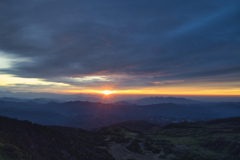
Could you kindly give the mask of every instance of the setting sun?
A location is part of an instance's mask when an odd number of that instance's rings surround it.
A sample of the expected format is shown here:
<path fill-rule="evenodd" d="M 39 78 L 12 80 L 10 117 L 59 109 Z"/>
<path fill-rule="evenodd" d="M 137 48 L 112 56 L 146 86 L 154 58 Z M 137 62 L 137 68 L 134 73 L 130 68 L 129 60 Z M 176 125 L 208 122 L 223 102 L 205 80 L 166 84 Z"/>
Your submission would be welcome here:
<path fill-rule="evenodd" d="M 99 92 L 103 94 L 105 95 L 108 95 L 113 93 L 113 91 L 105 90 L 103 91 Z"/>

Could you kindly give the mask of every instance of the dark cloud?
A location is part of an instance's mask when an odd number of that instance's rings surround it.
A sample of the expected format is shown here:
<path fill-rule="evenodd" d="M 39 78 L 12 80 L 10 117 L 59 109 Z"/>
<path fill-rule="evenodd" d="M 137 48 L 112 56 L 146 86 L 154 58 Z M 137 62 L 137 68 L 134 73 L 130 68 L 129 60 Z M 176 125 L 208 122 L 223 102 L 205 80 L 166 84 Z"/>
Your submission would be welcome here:
<path fill-rule="evenodd" d="M 9 1 L 0 1 L 0 50 L 8 54 L 13 54 L 21 58 L 30 58 L 31 61 L 21 61 L 15 64 L 10 68 L 1 71 L 22 77 L 35 78 L 42 78 L 47 81 L 62 82 L 77 85 L 89 85 L 93 83 L 98 84 L 100 80 L 79 82 L 65 77 L 102 76 L 110 75 L 108 81 L 120 82 L 123 86 L 137 85 L 142 86 L 151 84 L 156 81 L 165 81 L 170 83 L 181 82 L 186 79 L 193 78 L 203 79 L 216 76 L 221 79 L 230 75 L 239 77 L 240 71 L 239 65 L 240 57 L 240 0 L 203 0 L 199 1 L 157 0 L 150 1 L 138 0 L 129 1 L 125 0 L 113 1 L 108 0 L 96 1 L 79 1 L 75 0 L 67 1 L 60 0 L 56 1 L 37 0 L 29 1 L 7 0 Z M 118 77 L 116 75 L 132 75 L 129 79 Z"/>

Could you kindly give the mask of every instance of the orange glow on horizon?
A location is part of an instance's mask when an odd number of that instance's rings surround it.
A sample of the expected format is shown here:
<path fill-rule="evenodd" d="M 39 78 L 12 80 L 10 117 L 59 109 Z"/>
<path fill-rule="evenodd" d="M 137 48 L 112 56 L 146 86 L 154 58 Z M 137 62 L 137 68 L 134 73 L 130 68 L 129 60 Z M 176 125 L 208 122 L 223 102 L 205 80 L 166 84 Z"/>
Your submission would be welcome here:
<path fill-rule="evenodd" d="M 137 95 L 183 95 L 204 96 L 240 96 L 240 89 L 233 90 L 221 89 L 215 89 L 209 90 L 205 89 L 205 90 L 192 89 L 186 90 L 188 89 L 162 89 L 161 91 L 157 90 L 146 89 L 140 90 L 142 89 L 137 90 L 117 90 L 113 91 L 107 90 L 101 91 L 103 90 L 69 90 L 65 92 L 70 94 L 73 93 L 77 93 L 96 94 L 101 94 L 108 95 L 113 94 Z"/>
<path fill-rule="evenodd" d="M 63 90 L 65 93 L 70 94 L 81 93 L 88 94 L 92 94 L 111 95 L 156 95 L 182 96 L 235 96 L 240 96 L 240 87 L 238 86 L 239 82 L 230 82 L 232 83 L 221 82 L 217 83 L 217 82 L 213 83 L 207 82 L 202 82 L 200 83 L 194 83 L 169 85 L 158 86 L 144 87 L 131 87 L 131 89 L 124 87 L 120 88 L 118 85 L 111 83 L 103 85 L 100 86 L 93 89 L 83 88 L 81 90 L 71 89 L 67 90 Z"/>
<path fill-rule="evenodd" d="M 99 92 L 105 95 L 109 95 L 114 93 L 114 91 L 106 90 Z"/>

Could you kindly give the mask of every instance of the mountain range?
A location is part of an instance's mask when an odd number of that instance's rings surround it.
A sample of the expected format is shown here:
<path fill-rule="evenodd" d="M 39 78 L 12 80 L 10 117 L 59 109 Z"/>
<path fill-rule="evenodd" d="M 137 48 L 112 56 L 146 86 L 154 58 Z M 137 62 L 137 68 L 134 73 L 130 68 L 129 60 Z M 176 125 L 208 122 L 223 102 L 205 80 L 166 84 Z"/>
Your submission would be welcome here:
<path fill-rule="evenodd" d="M 140 99 L 139 99 L 134 102 L 135 104 L 142 105 L 149 105 L 153 104 L 166 103 L 184 104 L 197 104 L 202 102 L 198 101 L 197 101 L 189 99 L 184 98 L 170 97 L 148 97 Z"/>
<path fill-rule="evenodd" d="M 5 100 L 0 100 L 0 115 L 21 120 L 28 120 L 34 123 L 37 123 L 45 125 L 56 125 L 74 127 L 80 127 L 86 129 L 92 129 L 105 126 L 124 121 L 137 120 L 142 120 L 161 125 L 185 121 L 193 122 L 198 121 L 204 121 L 213 119 L 240 116 L 240 102 L 222 103 L 201 103 L 195 104 L 189 103 L 185 104 L 169 103 L 163 103 L 147 105 L 138 105 L 123 101 L 115 103 L 109 103 L 107 104 L 99 102 L 78 101 L 58 102 L 47 99 L 27 100 L 22 100 L 7 98 L 1 98 Z"/>

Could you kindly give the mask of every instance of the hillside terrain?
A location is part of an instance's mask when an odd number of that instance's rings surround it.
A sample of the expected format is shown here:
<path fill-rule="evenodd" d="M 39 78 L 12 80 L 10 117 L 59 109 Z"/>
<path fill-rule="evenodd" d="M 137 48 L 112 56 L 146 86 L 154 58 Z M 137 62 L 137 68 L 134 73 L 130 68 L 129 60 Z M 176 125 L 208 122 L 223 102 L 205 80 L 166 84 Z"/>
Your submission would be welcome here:
<path fill-rule="evenodd" d="M 149 124 L 147 128 L 147 123 L 134 121 L 135 122 L 126 122 L 101 129 L 99 133 L 107 139 L 109 143 L 109 151 L 116 160 L 125 159 L 145 160 L 149 159 L 156 160 L 240 160 L 240 116 L 235 118 L 232 118 L 215 120 L 202 124 L 192 123 L 188 122 L 176 123 L 167 125 L 162 128 Z M 133 130 L 137 128 L 137 130 Z"/>
<path fill-rule="evenodd" d="M 95 159 L 103 160 L 111 160 L 113 159 L 106 149 L 99 148 L 99 146 L 106 145 L 102 138 L 94 133 L 86 131 L 81 129 L 75 128 L 52 126 L 44 126 L 32 123 L 28 121 L 21 121 L 4 117 L 0 117 L 0 160 L 59 160 L 57 159 L 65 160 L 97 160 Z"/>
<path fill-rule="evenodd" d="M 115 124 L 108 127 L 99 128 L 93 132 L 77 128 L 54 126 L 46 126 L 40 125 L 26 121 L 21 121 L 4 117 L 0 117 L 0 160 L 36 160 L 41 159 L 46 160 L 59 159 L 82 160 L 138 160 L 240 160 L 240 117 L 213 120 L 203 124 L 188 122 L 174 123 L 161 127 L 145 121 L 129 121 Z"/>

